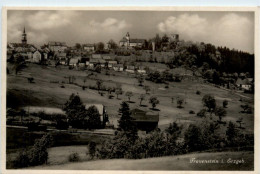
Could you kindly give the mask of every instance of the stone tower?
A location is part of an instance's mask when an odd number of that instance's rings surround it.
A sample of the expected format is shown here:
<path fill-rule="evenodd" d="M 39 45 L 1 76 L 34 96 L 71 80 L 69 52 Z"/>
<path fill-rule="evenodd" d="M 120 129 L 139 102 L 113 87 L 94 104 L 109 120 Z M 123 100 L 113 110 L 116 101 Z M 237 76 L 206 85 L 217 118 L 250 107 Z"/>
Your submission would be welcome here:
<path fill-rule="evenodd" d="M 130 36 L 129 32 L 127 32 L 126 37 L 127 43 L 127 47 L 131 46 L 130 45 Z"/>
<path fill-rule="evenodd" d="M 25 31 L 25 26 L 24 29 L 22 36 L 22 41 L 21 39 L 22 43 L 23 44 L 27 44 L 27 35 Z"/>

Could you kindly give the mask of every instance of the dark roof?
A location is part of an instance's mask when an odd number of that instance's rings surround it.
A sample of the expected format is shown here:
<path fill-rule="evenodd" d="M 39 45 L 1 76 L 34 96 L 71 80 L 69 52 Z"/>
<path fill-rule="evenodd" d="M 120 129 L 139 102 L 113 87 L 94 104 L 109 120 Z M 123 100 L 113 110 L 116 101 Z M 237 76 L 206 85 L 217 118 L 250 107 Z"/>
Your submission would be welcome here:
<path fill-rule="evenodd" d="M 131 115 L 131 116 L 134 120 L 136 122 L 159 122 L 159 115 L 158 113 L 150 112 L 149 110 L 149 112 L 139 109 L 135 108 L 137 109 L 134 109 L 130 111 Z"/>

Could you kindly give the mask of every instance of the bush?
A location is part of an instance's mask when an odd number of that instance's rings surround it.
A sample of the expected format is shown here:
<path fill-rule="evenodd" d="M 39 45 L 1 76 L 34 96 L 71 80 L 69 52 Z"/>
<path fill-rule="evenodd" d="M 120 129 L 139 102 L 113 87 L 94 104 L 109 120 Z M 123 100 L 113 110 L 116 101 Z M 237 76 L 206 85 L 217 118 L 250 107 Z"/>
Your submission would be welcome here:
<path fill-rule="evenodd" d="M 198 89 L 196 92 L 197 95 L 200 95 L 201 93 Z"/>
<path fill-rule="evenodd" d="M 206 117 L 206 111 L 207 110 L 203 109 L 201 110 L 197 113 L 198 118 L 199 117 Z"/>
<path fill-rule="evenodd" d="M 47 148 L 51 146 L 53 141 L 53 139 L 51 135 L 50 134 L 46 134 L 40 139 L 36 140 L 33 146 L 33 147 L 30 148 L 19 153 L 19 154 L 15 160 L 14 162 L 14 166 L 19 168 L 24 167 L 40 165 L 46 163 L 47 163 L 48 157 L 48 153 Z"/>
<path fill-rule="evenodd" d="M 189 114 L 195 114 L 195 113 L 192 109 L 191 111 L 190 109 Z"/>
<path fill-rule="evenodd" d="M 92 160 L 95 156 L 96 154 L 96 143 L 91 141 L 89 144 L 88 148 L 89 150 L 89 154 Z"/>
<path fill-rule="evenodd" d="M 73 152 L 75 153 L 70 154 L 68 158 L 69 161 L 72 162 L 76 162 L 80 161 L 80 158 L 78 153 L 77 152 Z"/>
<path fill-rule="evenodd" d="M 228 102 L 229 101 L 225 100 L 223 102 L 223 108 L 226 108 L 228 104 Z"/>

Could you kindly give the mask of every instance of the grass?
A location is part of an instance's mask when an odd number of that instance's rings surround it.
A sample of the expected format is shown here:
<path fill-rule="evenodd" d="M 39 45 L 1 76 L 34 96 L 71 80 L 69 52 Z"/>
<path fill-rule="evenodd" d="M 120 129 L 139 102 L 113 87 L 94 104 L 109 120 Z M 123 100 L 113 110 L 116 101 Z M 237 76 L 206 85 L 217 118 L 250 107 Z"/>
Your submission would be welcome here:
<path fill-rule="evenodd" d="M 73 163 L 69 163 L 60 165 L 48 165 L 33 167 L 29 169 L 45 170 L 43 169 L 62 170 L 67 170 L 65 169 L 74 170 L 191 170 L 195 171 L 202 170 L 215 170 L 222 171 L 233 170 L 246 171 L 254 169 L 254 157 L 253 152 L 247 151 L 243 152 L 225 152 L 188 154 L 176 156 L 172 156 L 156 158 L 152 158 L 136 160 L 122 159 L 101 160 L 84 162 Z M 205 164 L 190 163 L 191 158 L 195 158 L 201 160 L 217 160 L 221 161 L 223 158 L 223 163 L 213 163 Z M 244 160 L 244 163 L 241 164 L 227 163 L 228 159 L 237 160 Z"/>
<path fill-rule="evenodd" d="M 84 103 L 100 103 L 105 105 L 111 122 L 117 127 L 118 111 L 120 104 L 123 100 L 128 100 L 125 95 L 119 95 L 119 99 L 114 98 L 109 100 L 107 96 L 108 94 L 106 91 L 104 96 L 100 96 L 97 90 L 85 89 L 84 91 L 79 85 L 83 85 L 83 79 L 93 72 L 86 71 L 68 70 L 68 67 L 60 66 L 59 68 L 49 67 L 43 67 L 34 64 L 30 64 L 27 69 L 23 70 L 19 75 L 10 74 L 7 78 L 7 88 L 8 94 L 12 96 L 22 106 L 28 106 L 61 107 L 68 99 L 72 93 L 78 93 Z M 148 107 L 141 107 L 148 110 L 152 107 L 149 103 L 149 99 L 151 96 L 155 96 L 159 99 L 160 103 L 156 108 L 160 110 L 160 115 L 159 128 L 164 129 L 171 122 L 181 120 L 177 118 L 187 118 L 193 122 L 199 122 L 203 120 L 194 115 L 190 115 L 188 111 L 192 110 L 196 113 L 203 108 L 201 100 L 205 94 L 211 94 L 215 96 L 218 105 L 221 106 L 224 99 L 230 100 L 227 109 L 227 116 L 222 120 L 227 121 L 235 121 L 242 116 L 247 131 L 252 133 L 254 129 L 254 115 L 239 113 L 241 110 L 240 105 L 246 103 L 239 101 L 240 96 L 229 92 L 229 91 L 214 87 L 213 85 L 202 83 L 199 81 L 184 80 L 180 83 L 174 82 L 169 83 L 169 88 L 162 90 L 161 89 L 165 87 L 165 84 L 156 84 L 147 80 L 143 84 L 151 87 L 150 93 L 142 103 Z M 130 75 L 125 72 L 115 72 L 110 69 L 110 74 L 116 74 L 109 76 L 105 75 L 105 70 L 100 74 L 95 73 L 87 78 L 85 85 L 96 85 L 96 79 L 99 79 L 103 80 L 103 85 L 112 87 L 116 87 L 116 84 L 120 84 L 124 92 L 128 91 L 132 91 L 134 95 L 130 100 L 134 102 L 129 104 L 131 108 L 139 107 L 139 99 L 140 94 L 145 94 L 144 89 L 140 86 L 138 86 L 138 82 L 134 75 Z M 67 76 L 75 76 L 77 85 L 71 84 L 63 84 L 66 88 L 60 88 L 61 83 L 68 81 Z M 187 102 L 183 104 L 183 109 L 177 108 L 177 98 L 182 98 Z M 143 64 L 162 68 L 166 65 L 157 63 L 145 63 Z M 253 94 L 242 94 L 240 95 L 244 95 L 250 98 L 249 105 L 253 106 Z M 35 80 L 35 83 L 27 83 L 27 77 L 29 73 Z M 170 70 L 175 73 L 186 72 L 180 68 Z M 200 95 L 195 94 L 197 90 L 201 91 Z M 171 97 L 174 97 L 174 103 L 171 102 Z M 49 83 L 52 81 L 60 82 L 58 83 Z"/>

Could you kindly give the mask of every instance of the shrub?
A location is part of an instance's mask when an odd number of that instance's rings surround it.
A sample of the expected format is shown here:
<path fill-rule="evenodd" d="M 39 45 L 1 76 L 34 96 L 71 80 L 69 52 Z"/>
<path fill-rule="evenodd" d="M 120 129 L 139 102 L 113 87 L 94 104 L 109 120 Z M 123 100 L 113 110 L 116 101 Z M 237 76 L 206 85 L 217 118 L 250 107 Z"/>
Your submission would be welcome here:
<path fill-rule="evenodd" d="M 200 95 L 201 93 L 198 89 L 196 92 L 197 95 Z"/>
<path fill-rule="evenodd" d="M 96 143 L 91 141 L 89 144 L 88 148 L 89 150 L 89 154 L 91 158 L 92 159 L 93 159 L 96 153 Z"/>
<path fill-rule="evenodd" d="M 51 135 L 50 134 L 46 134 L 40 139 L 36 140 L 34 144 L 31 148 L 21 152 L 19 154 L 15 160 L 14 163 L 15 167 L 19 167 L 17 168 L 24 167 L 40 165 L 46 163 L 47 163 L 48 157 L 48 153 L 47 148 L 51 146 L 53 141 L 53 139 Z"/>
<path fill-rule="evenodd" d="M 184 100 L 182 99 L 178 99 L 177 102 L 177 108 L 183 108 L 183 106 L 182 106 L 184 102 Z"/>
<path fill-rule="evenodd" d="M 195 113 L 192 109 L 191 111 L 190 109 L 189 114 L 195 114 Z"/>
<path fill-rule="evenodd" d="M 70 154 L 68 158 L 69 161 L 71 162 L 75 162 L 80 161 L 80 158 L 78 153 L 77 152 L 73 152 L 75 153 Z"/>
<path fill-rule="evenodd" d="M 229 101 L 225 100 L 223 102 L 223 108 L 226 108 L 228 104 L 228 102 Z"/>
<path fill-rule="evenodd" d="M 197 114 L 198 117 L 205 117 L 206 115 L 206 111 L 207 110 L 204 109 L 200 110 Z"/>

